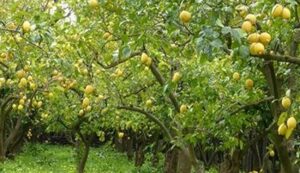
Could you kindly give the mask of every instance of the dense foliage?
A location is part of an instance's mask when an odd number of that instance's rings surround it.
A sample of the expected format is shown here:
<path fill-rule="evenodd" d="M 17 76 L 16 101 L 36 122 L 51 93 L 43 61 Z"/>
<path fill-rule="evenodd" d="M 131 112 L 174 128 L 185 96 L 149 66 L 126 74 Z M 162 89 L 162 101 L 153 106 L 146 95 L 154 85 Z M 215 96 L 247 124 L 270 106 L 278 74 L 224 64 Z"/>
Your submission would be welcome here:
<path fill-rule="evenodd" d="M 153 160 L 158 159 L 157 152 L 165 153 L 165 172 L 201 172 L 211 169 L 216 169 L 221 172 L 258 171 L 278 173 L 280 169 L 288 173 L 298 172 L 300 157 L 297 126 L 299 115 L 299 71 L 298 44 L 300 20 L 298 14 L 299 2 L 295 0 L 277 1 L 244 1 L 198 0 L 194 1 L 118 0 L 112 1 L 108 0 L 30 1 L 9 0 L 1 2 L 0 13 L 1 22 L 0 31 L 1 74 L 0 83 L 1 88 L 0 143 L 0 160 L 4 160 L 18 151 L 24 139 L 38 138 L 48 133 L 63 134 L 77 147 L 77 172 L 83 172 L 88 157 L 90 146 L 95 143 L 95 135 L 100 142 L 111 141 L 124 146 L 130 159 L 135 151 L 135 164 L 140 167 L 144 160 L 144 151 L 153 153 Z"/>

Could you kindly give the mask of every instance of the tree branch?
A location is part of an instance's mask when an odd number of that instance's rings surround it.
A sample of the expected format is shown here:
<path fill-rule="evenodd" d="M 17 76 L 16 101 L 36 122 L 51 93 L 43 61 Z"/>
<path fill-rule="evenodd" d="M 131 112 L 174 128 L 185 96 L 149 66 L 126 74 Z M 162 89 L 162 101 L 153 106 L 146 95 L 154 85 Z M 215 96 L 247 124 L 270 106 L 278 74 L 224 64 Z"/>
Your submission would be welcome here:
<path fill-rule="evenodd" d="M 129 57 L 122 59 L 118 59 L 117 61 L 110 63 L 112 64 L 106 65 L 99 61 L 98 55 L 97 51 L 95 54 L 96 58 L 95 58 L 97 63 L 103 68 L 105 69 L 109 69 L 114 67 L 131 59 L 132 58 L 142 54 L 142 52 L 140 51 L 136 51 L 138 52 L 132 52 Z"/>
<path fill-rule="evenodd" d="M 266 102 L 271 101 L 275 98 L 272 96 L 265 98 L 256 102 L 255 102 L 241 106 L 241 107 L 230 113 L 230 115 L 233 115 L 247 108 L 259 105 L 260 104 Z"/>
<path fill-rule="evenodd" d="M 157 81 L 162 85 L 160 86 L 164 86 L 166 82 L 165 81 L 165 80 L 159 71 L 154 63 L 152 63 L 150 67 L 151 70 L 153 74 L 156 77 Z M 180 109 L 179 104 L 176 98 L 174 93 L 172 91 L 168 96 L 174 106 L 176 111 L 179 112 L 180 112 Z"/>
<path fill-rule="evenodd" d="M 140 88 L 140 89 L 137 90 L 127 94 L 122 97 L 125 98 L 129 97 L 133 95 L 136 95 L 143 91 L 144 91 L 153 86 L 154 86 L 155 83 L 154 82 L 150 84 Z"/>
<path fill-rule="evenodd" d="M 253 56 L 255 57 L 267 60 L 272 60 L 282 62 L 287 62 L 300 65 L 300 58 L 287 55 L 281 55 L 269 54 L 265 54 L 263 55 Z"/>
<path fill-rule="evenodd" d="M 157 124 L 165 133 L 170 140 L 173 140 L 173 138 L 170 132 L 169 133 L 169 129 L 157 118 L 152 114 L 148 112 L 147 112 L 144 110 L 136 107 L 130 106 L 118 106 L 117 109 L 129 110 L 130 111 L 137 112 L 143 114 L 149 119 Z"/>
<path fill-rule="evenodd" d="M 249 108 L 255 106 L 256 106 L 265 102 L 271 101 L 275 98 L 273 96 L 269 96 L 271 97 L 268 97 L 258 101 L 252 103 L 246 104 L 240 107 L 234 111 L 229 114 L 231 116 L 247 108 Z M 220 117 L 216 122 L 218 123 L 224 119 L 224 117 Z M 236 103 L 231 106 L 236 105 L 237 105 L 237 103 Z"/>

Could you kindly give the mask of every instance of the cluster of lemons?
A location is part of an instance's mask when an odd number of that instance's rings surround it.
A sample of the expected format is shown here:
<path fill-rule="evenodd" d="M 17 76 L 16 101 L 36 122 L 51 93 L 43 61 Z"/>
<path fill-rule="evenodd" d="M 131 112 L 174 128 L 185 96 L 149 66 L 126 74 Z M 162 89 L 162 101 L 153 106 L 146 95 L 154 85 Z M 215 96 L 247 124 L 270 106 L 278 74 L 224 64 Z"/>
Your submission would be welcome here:
<path fill-rule="evenodd" d="M 245 31 L 245 32 L 249 34 L 247 38 L 248 43 L 250 44 L 249 48 L 251 56 L 252 55 L 261 55 L 265 53 L 265 48 L 270 42 L 272 38 L 270 34 L 266 32 L 258 33 L 260 32 L 251 33 L 256 30 L 255 29 L 256 24 L 257 20 L 255 15 L 253 14 L 248 14 L 245 18 L 245 20 L 242 24 L 241 29 Z M 273 18 L 280 17 L 287 20 L 291 18 L 291 13 L 289 9 L 279 4 L 277 4 L 273 7 L 271 15 Z"/>
<path fill-rule="evenodd" d="M 82 108 L 79 112 L 79 116 L 84 116 L 85 113 L 90 112 L 92 108 L 91 106 L 90 99 L 89 100 L 88 95 L 90 95 L 94 93 L 95 91 L 95 89 L 93 85 L 86 85 L 85 89 L 84 90 L 85 97 L 84 98 L 82 101 Z"/>
<path fill-rule="evenodd" d="M 296 128 L 297 122 L 295 118 L 295 117 L 292 116 L 288 118 L 286 122 L 280 124 L 278 128 L 278 134 L 284 136 L 285 136 L 286 139 L 288 139 L 292 133 L 295 128 Z M 282 106 L 284 109 L 288 109 L 291 105 L 291 99 L 289 97 L 285 96 L 285 98 L 284 96 L 281 102 Z"/>
<path fill-rule="evenodd" d="M 265 53 L 265 46 L 267 46 L 271 40 L 271 36 L 269 33 L 265 32 L 261 33 L 261 34 L 257 32 L 253 33 L 251 33 L 254 29 L 255 28 L 254 25 L 256 25 L 256 16 L 252 14 L 248 14 L 245 18 L 245 20 L 242 25 L 241 27 L 245 32 L 250 33 L 247 38 L 247 40 L 250 45 L 249 50 L 250 48 L 250 54 L 253 55 L 261 55 Z"/>

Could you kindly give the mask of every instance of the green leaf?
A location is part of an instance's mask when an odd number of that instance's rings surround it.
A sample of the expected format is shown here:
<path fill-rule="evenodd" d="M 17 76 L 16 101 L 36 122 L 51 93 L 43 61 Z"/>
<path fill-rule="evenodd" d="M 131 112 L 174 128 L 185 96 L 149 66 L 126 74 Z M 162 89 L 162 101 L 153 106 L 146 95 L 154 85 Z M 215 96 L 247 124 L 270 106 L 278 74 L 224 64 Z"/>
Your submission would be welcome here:
<path fill-rule="evenodd" d="M 217 18 L 216 24 L 217 26 L 224 27 L 224 26 L 219 18 L 218 20 Z M 222 27 L 222 29 L 223 29 L 223 28 Z"/>
<path fill-rule="evenodd" d="M 284 113 L 281 113 L 280 117 L 278 119 L 277 124 L 278 126 L 285 122 L 285 121 L 288 116 L 287 112 L 282 112 Z"/>
<path fill-rule="evenodd" d="M 232 29 L 231 32 L 232 38 L 233 36 L 234 41 L 237 41 L 240 45 L 241 43 L 241 39 L 243 36 L 242 31 L 241 33 L 241 29 Z"/>
<path fill-rule="evenodd" d="M 240 47 L 239 50 L 239 55 L 244 58 L 249 57 L 250 53 L 249 55 L 249 50 L 247 46 L 244 45 Z"/>
<path fill-rule="evenodd" d="M 287 129 L 287 130 L 285 134 L 285 138 L 288 139 L 291 135 L 294 129 Z"/>
<path fill-rule="evenodd" d="M 232 29 L 231 28 L 226 26 L 227 27 L 223 27 L 221 31 L 223 33 L 221 34 L 226 34 L 230 33 Z"/>
<path fill-rule="evenodd" d="M 213 41 L 209 44 L 212 46 L 216 48 L 220 48 L 223 47 L 222 41 L 219 39 L 217 39 Z"/>

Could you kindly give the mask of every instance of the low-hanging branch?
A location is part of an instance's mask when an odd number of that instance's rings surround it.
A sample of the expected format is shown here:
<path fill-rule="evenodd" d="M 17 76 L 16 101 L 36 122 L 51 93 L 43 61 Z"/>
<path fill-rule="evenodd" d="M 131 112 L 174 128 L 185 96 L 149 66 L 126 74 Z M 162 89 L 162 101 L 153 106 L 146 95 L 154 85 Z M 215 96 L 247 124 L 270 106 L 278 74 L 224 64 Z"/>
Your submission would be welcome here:
<path fill-rule="evenodd" d="M 140 108 L 132 106 L 127 106 L 121 105 L 123 106 L 118 106 L 117 109 L 120 109 L 127 110 L 143 114 L 149 119 L 157 124 L 164 132 L 170 140 L 173 140 L 173 138 L 170 132 L 169 133 L 169 129 L 157 118 L 152 114 Z"/>

